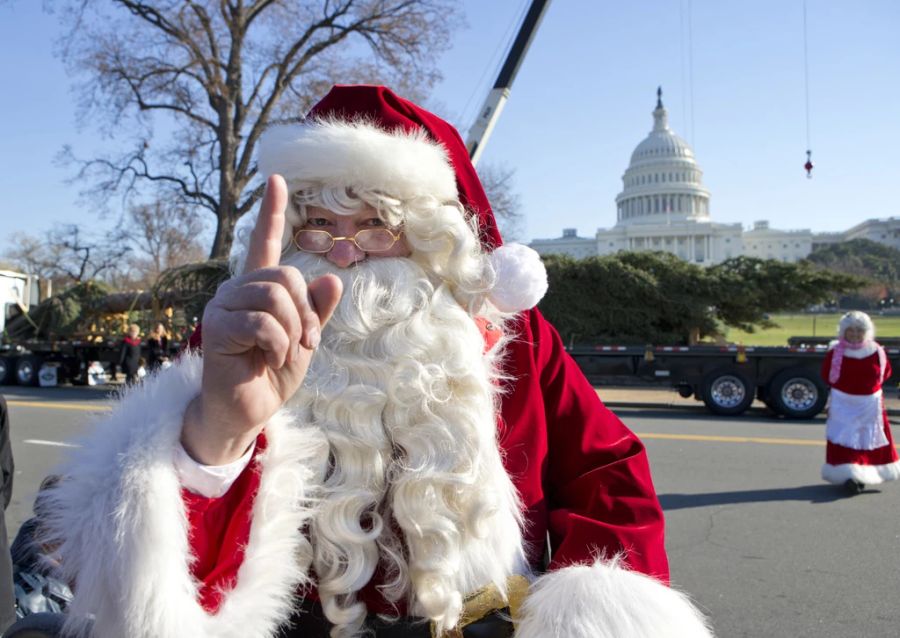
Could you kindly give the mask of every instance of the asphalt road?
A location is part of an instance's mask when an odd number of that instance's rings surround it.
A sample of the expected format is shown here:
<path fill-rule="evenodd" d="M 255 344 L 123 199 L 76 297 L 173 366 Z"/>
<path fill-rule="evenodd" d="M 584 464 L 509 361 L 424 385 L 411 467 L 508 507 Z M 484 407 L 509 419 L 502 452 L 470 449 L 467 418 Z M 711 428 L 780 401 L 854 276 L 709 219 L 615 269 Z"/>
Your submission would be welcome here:
<path fill-rule="evenodd" d="M 900 485 L 890 485 L 852 497 L 820 480 L 819 471 L 824 458 L 824 417 L 804 422 L 776 421 L 757 408 L 738 418 L 713 417 L 700 405 L 639 404 L 608 392 L 610 406 L 644 440 L 649 451 L 656 487 L 667 518 L 667 538 L 673 585 L 685 591 L 710 615 L 717 635 L 723 638 L 817 637 L 830 638 L 889 636 L 900 634 L 900 557 Z M 6 513 L 11 535 L 28 516 L 40 480 L 61 460 L 70 441 L 84 431 L 93 415 L 105 408 L 107 393 L 95 388 L 3 388 L 10 407 L 17 477 L 12 502 Z"/>
<path fill-rule="evenodd" d="M 677 410 L 650 408 L 615 408 L 620 417 L 643 438 L 649 451 L 655 484 L 667 518 L 667 540 L 673 584 L 688 592 L 711 617 L 718 636 L 732 638 L 806 637 L 833 638 L 900 636 L 900 576 L 898 550 L 900 529 L 900 485 L 892 484 L 854 496 L 821 481 L 819 472 L 824 459 L 824 417 L 804 422 L 776 421 L 759 409 L 729 420 L 708 416 L 702 408 Z"/>

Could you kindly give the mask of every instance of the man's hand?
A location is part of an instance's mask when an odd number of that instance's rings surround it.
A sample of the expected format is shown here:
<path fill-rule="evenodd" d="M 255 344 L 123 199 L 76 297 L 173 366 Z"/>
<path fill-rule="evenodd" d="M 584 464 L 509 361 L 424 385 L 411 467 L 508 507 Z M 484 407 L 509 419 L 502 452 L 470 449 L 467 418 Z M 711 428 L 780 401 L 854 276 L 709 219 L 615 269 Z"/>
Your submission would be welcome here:
<path fill-rule="evenodd" d="M 257 223 L 252 233 L 244 273 L 223 284 L 206 307 L 203 317 L 203 372 L 201 393 L 189 406 L 184 419 L 182 442 L 187 452 L 198 462 L 209 465 L 221 465 L 237 459 L 244 453 L 270 417 L 296 392 L 304 378 L 314 351 L 318 345 L 322 328 L 330 318 L 341 296 L 342 284 L 336 276 L 326 274 L 307 285 L 297 268 L 279 265 L 288 194 L 284 178 L 274 174 L 268 180 Z"/>

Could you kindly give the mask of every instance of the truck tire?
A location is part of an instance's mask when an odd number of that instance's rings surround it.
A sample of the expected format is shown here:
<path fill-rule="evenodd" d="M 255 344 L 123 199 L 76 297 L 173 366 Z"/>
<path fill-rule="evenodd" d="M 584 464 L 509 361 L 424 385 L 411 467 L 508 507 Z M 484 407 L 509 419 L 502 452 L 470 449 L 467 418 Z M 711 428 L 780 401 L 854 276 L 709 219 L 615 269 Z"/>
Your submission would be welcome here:
<path fill-rule="evenodd" d="M 65 618 L 65 614 L 57 613 L 42 612 L 28 615 L 20 619 L 9 628 L 3 636 L 7 638 L 55 638 L 60 636 Z"/>
<path fill-rule="evenodd" d="M 790 419 L 809 419 L 821 412 L 825 405 L 828 395 L 828 389 L 826 385 L 816 372 L 803 367 L 795 367 L 780 371 L 771 380 L 768 387 L 768 394 L 772 409 L 777 413 Z"/>
<path fill-rule="evenodd" d="M 38 385 L 39 378 L 38 374 L 42 362 L 40 357 L 33 355 L 20 356 L 17 362 L 15 374 L 17 383 L 23 386 Z"/>
<path fill-rule="evenodd" d="M 14 383 L 15 358 L 9 357 L 0 357 L 0 385 L 10 384 Z"/>
<path fill-rule="evenodd" d="M 736 416 L 747 410 L 754 400 L 756 390 L 754 381 L 745 373 L 737 368 L 730 367 L 714 370 L 705 376 L 702 383 L 703 400 L 709 410 L 715 414 L 727 416 Z"/>

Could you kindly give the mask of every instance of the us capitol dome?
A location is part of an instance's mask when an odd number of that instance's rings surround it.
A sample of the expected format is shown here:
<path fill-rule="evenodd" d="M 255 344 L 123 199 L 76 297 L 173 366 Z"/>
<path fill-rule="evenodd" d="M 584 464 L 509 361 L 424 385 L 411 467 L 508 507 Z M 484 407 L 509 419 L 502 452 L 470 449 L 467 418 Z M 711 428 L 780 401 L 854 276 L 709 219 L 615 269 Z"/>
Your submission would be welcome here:
<path fill-rule="evenodd" d="M 616 196 L 617 212 L 617 226 L 631 226 L 637 224 L 668 224 L 691 220 L 696 222 L 709 221 L 709 191 L 702 186 L 702 172 L 688 143 L 673 132 L 668 125 L 668 114 L 662 103 L 661 87 L 657 92 L 657 104 L 652 114 L 654 119 L 653 129 L 632 153 L 630 163 L 623 176 L 623 191 Z"/>
<path fill-rule="evenodd" d="M 621 251 L 647 250 L 666 251 L 693 263 L 708 265 L 742 255 L 794 262 L 807 256 L 816 244 L 847 240 L 854 230 L 863 231 L 863 226 L 883 223 L 872 219 L 844 233 L 813 234 L 809 229 L 784 231 L 770 228 L 767 221 L 756 221 L 751 230 L 744 230 L 741 223 L 723 224 L 712 221 L 710 210 L 710 192 L 703 184 L 703 174 L 690 145 L 669 127 L 667 111 L 662 102 L 662 88 L 658 88 L 652 130 L 635 148 L 622 178 L 623 188 L 616 198 L 616 224 L 610 229 L 599 228 L 594 237 L 579 237 L 575 228 L 564 229 L 561 237 L 550 239 L 536 239 L 529 245 L 541 254 L 566 254 L 578 258 L 615 253 Z M 900 241 L 900 232 L 894 242 Z"/>

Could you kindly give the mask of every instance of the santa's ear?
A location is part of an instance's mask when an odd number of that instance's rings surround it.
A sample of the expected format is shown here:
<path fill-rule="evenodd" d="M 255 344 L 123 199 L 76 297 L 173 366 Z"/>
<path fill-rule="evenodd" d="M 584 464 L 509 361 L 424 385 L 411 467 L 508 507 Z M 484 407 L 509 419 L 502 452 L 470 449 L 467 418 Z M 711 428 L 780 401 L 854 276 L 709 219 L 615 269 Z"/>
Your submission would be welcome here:
<path fill-rule="evenodd" d="M 537 252 L 525 245 L 513 243 L 503 245 L 492 252 L 490 256 L 491 262 L 496 275 L 495 284 L 489 296 L 491 302 L 502 312 L 512 313 L 533 308 L 542 299 L 548 288 L 546 269 Z"/>

